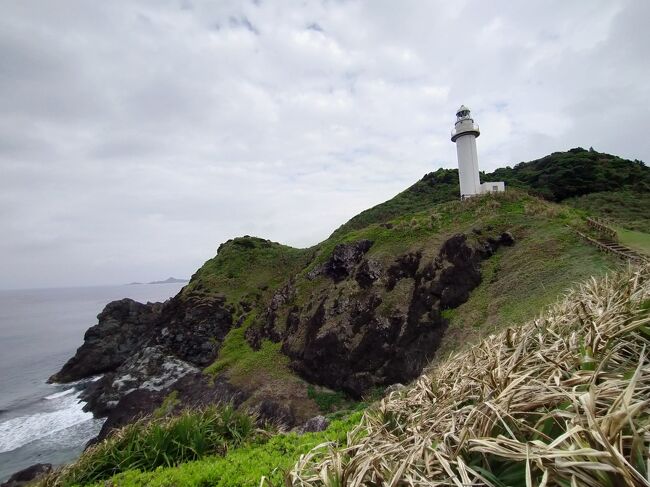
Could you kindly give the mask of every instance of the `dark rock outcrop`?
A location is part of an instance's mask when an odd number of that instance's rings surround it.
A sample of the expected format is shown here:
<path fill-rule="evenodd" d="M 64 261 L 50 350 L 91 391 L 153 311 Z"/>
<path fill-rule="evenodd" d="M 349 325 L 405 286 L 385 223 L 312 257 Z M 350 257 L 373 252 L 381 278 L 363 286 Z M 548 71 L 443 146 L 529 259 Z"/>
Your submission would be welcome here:
<path fill-rule="evenodd" d="M 351 275 L 353 270 L 361 260 L 363 256 L 371 247 L 373 242 L 365 239 L 354 242 L 336 245 L 328 260 L 321 266 L 315 268 L 309 273 L 308 277 L 312 279 L 322 274 L 330 278 L 336 282 L 339 282 Z"/>
<path fill-rule="evenodd" d="M 26 486 L 48 474 L 52 471 L 52 464 L 46 463 L 38 463 L 14 473 L 6 482 L 0 484 L 0 487 L 21 487 Z"/>
<path fill-rule="evenodd" d="M 114 370 L 119 366 L 148 340 L 159 316 L 163 304 L 143 304 L 130 299 L 122 299 L 108 304 L 98 316 L 98 324 L 88 329 L 84 336 L 84 342 L 73 357 L 65 364 L 61 370 L 49 379 L 53 382 L 69 382 Z"/>
<path fill-rule="evenodd" d="M 100 437 L 113 427 L 153 410 L 167 394 L 183 385 L 189 391 L 189 382 L 182 380 L 186 377 L 192 377 L 195 383 L 192 387 L 198 391 L 205 386 L 199 369 L 215 361 L 221 343 L 233 325 L 231 310 L 221 296 L 178 296 L 163 303 L 141 304 L 129 299 L 109 303 L 98 317 L 98 323 L 86 332 L 83 344 L 59 372 L 51 377 L 50 381 L 67 382 L 103 373 L 99 380 L 88 383 L 81 396 L 87 403 L 84 409 L 98 416 L 110 416 Z M 222 387 L 206 389 L 213 392 L 209 397 L 217 402 L 230 401 L 233 395 Z M 193 396 L 188 391 L 182 398 L 188 402 Z"/>
<path fill-rule="evenodd" d="M 276 342 L 280 341 L 282 338 L 281 334 L 276 329 L 276 322 L 278 310 L 289 303 L 295 296 L 296 291 L 292 280 L 291 280 L 274 293 L 261 320 L 262 322 L 260 327 L 252 327 L 247 329 L 245 335 L 246 339 L 253 349 L 258 350 L 260 347 L 262 338 L 267 338 Z"/>
<path fill-rule="evenodd" d="M 313 432 L 317 432 L 324 431 L 329 426 L 330 422 L 326 417 L 320 415 L 309 419 L 297 430 L 301 433 Z"/>
<path fill-rule="evenodd" d="M 91 443 L 91 445 L 105 438 L 114 430 L 138 419 L 149 415 L 161 407 L 166 398 L 173 393 L 175 400 L 166 414 L 173 414 L 184 408 L 200 408 L 215 403 L 228 403 L 238 407 L 248 396 L 242 391 L 232 385 L 222 378 L 212 379 L 199 372 L 194 372 L 184 376 L 175 382 L 169 387 L 159 390 L 140 388 L 134 390 L 123 396 L 115 406 L 110 410 L 99 434 Z"/>
<path fill-rule="evenodd" d="M 153 338 L 155 343 L 161 346 L 172 354 L 198 367 L 205 367 L 215 360 L 221 343 L 233 325 L 232 311 L 226 304 L 223 296 L 199 296 L 189 295 L 182 299 L 178 296 L 167 301 L 161 311 Z"/>
<path fill-rule="evenodd" d="M 378 262 L 372 259 L 366 259 L 368 260 L 363 260 L 355 274 L 355 279 L 361 288 L 366 289 L 372 286 L 382 275 L 382 267 Z"/>
<path fill-rule="evenodd" d="M 394 264 L 390 266 L 387 272 L 387 284 L 386 286 L 389 291 L 393 289 L 398 281 L 404 278 L 413 278 L 415 275 L 420 265 L 420 261 L 422 256 L 420 251 L 416 252 L 408 253 L 400 256 L 395 260 Z"/>
<path fill-rule="evenodd" d="M 335 280 L 354 275 L 361 292 L 349 292 L 323 296 L 315 308 L 294 311 L 283 338 L 282 351 L 292 359 L 291 365 L 298 373 L 309 381 L 347 392 L 358 398 L 371 387 L 412 380 L 419 375 L 438 347 L 448 323 L 441 313 L 445 309 L 457 307 L 468 299 L 470 292 L 481 282 L 480 262 L 491 255 L 499 245 L 510 244 L 511 239 L 504 235 L 498 238 L 468 241 L 465 235 L 459 234 L 451 237 L 442 245 L 437 256 L 428 262 L 424 261 L 420 252 L 408 253 L 398 257 L 383 275 L 359 281 L 358 277 L 369 273 L 367 259 L 360 264 L 365 250 L 350 248 L 337 248 L 328 262 L 329 275 Z M 397 297 L 398 304 L 392 303 L 382 307 L 384 300 L 391 300 L 391 293 L 402 279 L 408 279 L 409 295 Z M 384 282 L 387 293 L 374 287 L 374 282 Z"/>
<path fill-rule="evenodd" d="M 231 312 L 225 305 L 224 299 L 220 297 L 192 297 L 182 298 L 178 296 L 163 303 L 152 303 L 142 304 L 129 299 L 110 302 L 98 316 L 98 324 L 88 329 L 85 335 L 83 344 L 61 370 L 49 379 L 54 382 L 69 382 L 102 373 L 113 372 L 128 359 L 148 346 L 158 346 L 167 353 L 196 366 L 202 367 L 214 361 L 218 352 L 219 345 L 233 325 Z"/>
<path fill-rule="evenodd" d="M 144 348 L 130 357 L 114 371 L 106 374 L 99 380 L 90 384 L 82 393 L 82 399 L 88 401 L 84 409 L 93 412 L 97 415 L 104 416 L 118 405 L 121 399 L 136 390 L 143 391 L 157 392 L 167 390 L 177 381 L 186 375 L 199 373 L 199 369 L 175 356 L 167 354 L 162 346 L 153 346 Z"/>

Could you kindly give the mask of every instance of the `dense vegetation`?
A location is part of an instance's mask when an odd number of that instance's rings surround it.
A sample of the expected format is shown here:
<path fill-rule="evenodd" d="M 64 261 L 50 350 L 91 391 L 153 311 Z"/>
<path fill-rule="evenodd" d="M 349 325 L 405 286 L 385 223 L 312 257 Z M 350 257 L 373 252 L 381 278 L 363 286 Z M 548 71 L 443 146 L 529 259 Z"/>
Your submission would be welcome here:
<path fill-rule="evenodd" d="M 631 161 L 607 154 L 580 148 L 576 148 L 565 152 L 557 152 L 537 160 L 520 163 L 513 167 L 500 168 L 485 176 L 489 180 L 504 180 L 507 186 L 524 188 L 546 199 L 558 202 L 570 198 L 592 193 L 628 190 L 637 193 L 650 193 L 650 169 L 641 161 Z"/>

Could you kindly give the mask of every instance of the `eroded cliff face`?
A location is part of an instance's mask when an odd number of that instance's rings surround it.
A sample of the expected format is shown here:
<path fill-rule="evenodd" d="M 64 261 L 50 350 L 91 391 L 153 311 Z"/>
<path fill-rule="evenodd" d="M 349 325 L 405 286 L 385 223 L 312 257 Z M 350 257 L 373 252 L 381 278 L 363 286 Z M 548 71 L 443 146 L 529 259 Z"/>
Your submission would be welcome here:
<path fill-rule="evenodd" d="M 425 259 L 420 251 L 400 255 L 386 268 L 374 259 L 364 257 L 373 244 L 367 240 L 338 245 L 324 264 L 313 269 L 307 275 L 308 279 L 330 279 L 330 285 L 320 287 L 320 291 L 307 297 L 301 295 L 291 280 L 274 295 L 259 326 L 250 329 L 246 335 L 252 346 L 257 347 L 263 338 L 282 342 L 282 352 L 292 359 L 291 367 L 308 381 L 347 392 L 358 398 L 372 387 L 411 380 L 419 375 L 438 347 L 448 323 L 442 311 L 457 307 L 468 299 L 470 292 L 481 282 L 480 262 L 491 256 L 500 245 L 512 245 L 513 239 L 509 233 L 493 237 L 467 237 L 460 233 L 443 242 L 435 258 Z"/>

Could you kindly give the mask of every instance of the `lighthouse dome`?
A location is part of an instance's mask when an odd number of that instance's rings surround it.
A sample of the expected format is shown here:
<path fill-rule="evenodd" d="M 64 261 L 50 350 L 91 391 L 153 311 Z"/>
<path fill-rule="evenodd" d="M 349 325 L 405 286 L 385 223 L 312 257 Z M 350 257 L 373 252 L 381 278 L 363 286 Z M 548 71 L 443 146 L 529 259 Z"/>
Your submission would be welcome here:
<path fill-rule="evenodd" d="M 461 105 L 459 109 L 457 111 L 457 116 L 460 116 L 466 114 L 464 113 L 465 111 L 468 115 L 470 111 L 470 109 L 464 105 Z"/>

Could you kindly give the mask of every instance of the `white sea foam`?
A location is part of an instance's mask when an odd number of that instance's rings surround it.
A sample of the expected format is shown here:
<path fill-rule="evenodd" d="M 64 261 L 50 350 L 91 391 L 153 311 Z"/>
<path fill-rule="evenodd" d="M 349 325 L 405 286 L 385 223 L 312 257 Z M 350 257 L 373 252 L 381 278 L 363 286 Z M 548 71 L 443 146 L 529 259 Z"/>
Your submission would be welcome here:
<path fill-rule="evenodd" d="M 13 418 L 0 423 L 0 453 L 11 451 L 31 442 L 87 421 L 92 420 L 92 413 L 83 412 L 83 403 L 79 402 L 80 391 L 74 394 L 69 393 L 56 398 L 59 402 L 56 410 L 49 412 L 44 412 Z"/>
<path fill-rule="evenodd" d="M 71 388 L 60 392 L 49 395 L 44 398 L 47 400 L 51 400 L 59 398 L 75 392 L 75 388 Z"/>

